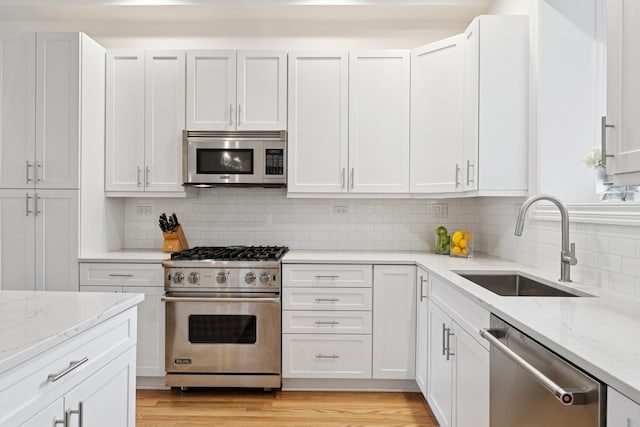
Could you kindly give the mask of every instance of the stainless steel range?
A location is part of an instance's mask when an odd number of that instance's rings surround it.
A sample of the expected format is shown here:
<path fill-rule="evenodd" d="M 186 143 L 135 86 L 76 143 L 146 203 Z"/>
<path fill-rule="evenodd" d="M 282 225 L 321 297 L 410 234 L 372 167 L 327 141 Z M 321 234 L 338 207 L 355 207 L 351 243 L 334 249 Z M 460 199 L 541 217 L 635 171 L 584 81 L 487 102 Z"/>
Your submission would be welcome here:
<path fill-rule="evenodd" d="M 277 246 L 234 246 L 230 247 L 199 247 L 171 254 L 171 259 L 163 261 L 165 277 L 166 327 L 166 385 L 179 387 L 261 387 L 267 389 L 281 387 L 281 259 L 289 248 Z"/>

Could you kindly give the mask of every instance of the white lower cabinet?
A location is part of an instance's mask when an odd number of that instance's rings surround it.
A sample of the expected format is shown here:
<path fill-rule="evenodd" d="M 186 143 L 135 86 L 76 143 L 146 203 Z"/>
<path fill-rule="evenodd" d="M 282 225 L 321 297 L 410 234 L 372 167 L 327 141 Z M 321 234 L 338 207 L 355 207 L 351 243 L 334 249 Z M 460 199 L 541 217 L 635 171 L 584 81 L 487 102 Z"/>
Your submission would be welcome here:
<path fill-rule="evenodd" d="M 416 319 L 416 357 L 415 376 L 417 385 L 425 398 L 427 398 L 427 382 L 428 360 L 428 336 L 429 332 L 428 305 L 428 285 L 429 275 L 428 271 L 418 267 L 416 273 L 416 304 L 417 308 Z"/>
<path fill-rule="evenodd" d="M 80 291 L 85 292 L 112 292 L 143 293 L 145 297 L 144 301 L 138 305 L 138 336 L 137 363 L 137 376 L 146 377 L 161 377 L 165 375 L 164 363 L 165 321 L 165 306 L 161 299 L 164 293 L 163 272 L 160 264 L 127 264 L 105 263 L 80 263 Z"/>
<path fill-rule="evenodd" d="M 441 427 L 489 427 L 489 350 L 477 338 L 479 329 L 488 327 L 490 313 L 455 291 L 443 281 L 431 275 L 431 291 L 428 306 L 428 322 L 429 326 L 428 347 L 427 400 L 438 422 Z"/>
<path fill-rule="evenodd" d="M 373 364 L 372 377 L 379 379 L 402 379 L 411 380 L 415 379 L 415 361 L 416 295 L 415 266 L 391 266 L 374 265 L 373 299 Z"/>
<path fill-rule="evenodd" d="M 607 420 L 607 425 L 614 427 L 620 426 L 635 427 L 640 426 L 640 404 L 639 404 L 623 395 L 611 387 L 607 387 L 607 412 L 606 416 Z"/>
<path fill-rule="evenodd" d="M 81 426 L 102 427 L 112 426 L 133 427 L 135 422 L 136 309 L 134 307 L 107 320 L 67 340 L 44 353 L 36 356 L 0 375 L 0 426 L 27 426 L 34 427 L 62 425 L 69 427 Z M 52 374 L 58 376 L 54 381 Z"/>

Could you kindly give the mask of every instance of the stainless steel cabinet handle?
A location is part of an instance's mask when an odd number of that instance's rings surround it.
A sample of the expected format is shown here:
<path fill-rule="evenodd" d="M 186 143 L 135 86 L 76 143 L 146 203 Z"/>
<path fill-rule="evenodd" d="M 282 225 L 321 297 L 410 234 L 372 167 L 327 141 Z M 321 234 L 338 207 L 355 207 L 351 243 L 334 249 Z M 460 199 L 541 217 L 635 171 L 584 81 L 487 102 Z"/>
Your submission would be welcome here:
<path fill-rule="evenodd" d="M 42 174 L 41 173 L 42 164 L 40 162 L 36 161 L 35 163 L 36 165 L 35 174 L 36 182 L 40 182 L 43 180 L 40 178 Z"/>
<path fill-rule="evenodd" d="M 341 177 L 341 188 L 344 189 L 345 189 L 345 168 L 342 168 Z"/>
<path fill-rule="evenodd" d="M 466 184 L 467 186 L 472 185 L 470 184 L 474 182 L 474 179 L 471 179 L 470 168 L 475 166 L 473 164 L 472 165 L 468 159 L 466 162 Z"/>
<path fill-rule="evenodd" d="M 455 353 L 451 352 L 451 342 L 450 340 L 451 336 L 455 336 L 455 334 L 450 330 L 452 329 L 448 328 L 446 330 L 446 360 L 449 361 L 451 356 L 455 356 Z"/>
<path fill-rule="evenodd" d="M 80 360 L 70 362 L 68 367 L 58 373 L 50 374 L 47 377 L 48 382 L 55 382 L 79 367 L 88 361 L 88 357 L 85 357 Z"/>
<path fill-rule="evenodd" d="M 337 275 L 315 275 L 314 277 L 317 279 L 333 279 L 338 278 L 341 276 Z"/>
<path fill-rule="evenodd" d="M 27 183 L 31 183 L 33 180 L 30 176 L 30 168 L 34 167 L 33 166 L 29 161 L 26 161 L 26 181 Z"/>
<path fill-rule="evenodd" d="M 232 104 L 230 104 L 229 117 L 229 124 L 230 126 L 233 125 L 233 109 Z"/>
<path fill-rule="evenodd" d="M 26 193 L 26 199 L 25 197 L 26 203 L 26 216 L 30 216 L 28 215 L 33 212 L 33 211 L 29 209 L 29 200 L 33 198 L 28 194 L 30 193 Z"/>
<path fill-rule="evenodd" d="M 420 279 L 420 301 L 422 302 L 426 296 L 424 292 L 424 285 L 427 281 L 421 274 Z"/>
<path fill-rule="evenodd" d="M 606 116 L 602 116 L 601 119 L 601 162 L 603 166 L 606 166 L 606 159 L 614 157 L 614 155 L 606 154 L 607 148 L 607 134 L 606 132 L 607 128 L 612 128 L 616 127 L 612 124 L 607 124 L 606 120 Z"/>
<path fill-rule="evenodd" d="M 314 322 L 316 323 L 314 324 L 319 325 L 339 325 L 339 322 L 337 321 L 321 321 L 319 320 Z"/>
<path fill-rule="evenodd" d="M 314 357 L 317 359 L 337 359 L 341 356 L 334 354 L 328 355 L 318 354 Z"/>
<path fill-rule="evenodd" d="M 458 188 L 460 184 L 459 180 L 459 176 L 460 168 L 458 164 L 456 162 L 455 169 L 455 188 Z"/>
<path fill-rule="evenodd" d="M 132 277 L 135 275 L 131 274 L 120 274 L 112 273 L 107 276 L 112 277 Z"/>
<path fill-rule="evenodd" d="M 500 351 L 512 360 L 522 368 L 550 392 L 564 405 L 568 406 L 581 403 L 586 400 L 587 392 L 573 391 L 568 391 L 557 384 L 500 341 L 495 335 L 500 336 L 504 331 L 493 329 L 481 329 L 479 332 L 481 336 L 490 342 L 496 349 Z"/>
<path fill-rule="evenodd" d="M 43 212 L 39 209 L 39 202 L 41 199 L 41 198 L 36 192 L 34 202 L 35 216 L 37 216 Z"/>
<path fill-rule="evenodd" d="M 65 412 L 65 416 L 63 420 L 54 420 L 54 426 L 58 426 L 56 425 L 61 424 L 64 426 L 62 427 L 67 427 L 67 419 L 66 414 Z"/>
<path fill-rule="evenodd" d="M 237 125 L 240 126 L 241 124 L 241 104 L 238 104 L 237 109 Z"/>
<path fill-rule="evenodd" d="M 340 301 L 339 299 L 335 298 L 315 298 L 315 301 L 318 302 L 336 302 Z"/>
<path fill-rule="evenodd" d="M 145 187 L 149 187 L 150 185 L 150 169 L 147 165 L 147 167 L 145 167 Z"/>
<path fill-rule="evenodd" d="M 140 187 L 142 183 L 141 180 L 141 173 L 142 171 L 140 166 L 137 166 L 137 186 Z"/>
<path fill-rule="evenodd" d="M 83 407 L 84 403 L 83 402 L 79 402 L 77 410 L 74 410 L 70 409 L 65 412 L 65 421 L 67 426 L 70 425 L 70 419 L 72 415 L 76 415 L 76 413 L 79 417 L 78 422 L 78 427 L 83 427 Z"/>
<path fill-rule="evenodd" d="M 354 188 L 354 172 L 355 168 L 353 166 L 351 169 L 350 184 L 351 190 L 355 189 Z"/>
<path fill-rule="evenodd" d="M 446 326 L 443 322 L 442 327 L 442 335 L 441 333 L 442 339 L 442 355 L 445 356 L 446 354 L 446 336 L 445 338 L 446 332 Z"/>

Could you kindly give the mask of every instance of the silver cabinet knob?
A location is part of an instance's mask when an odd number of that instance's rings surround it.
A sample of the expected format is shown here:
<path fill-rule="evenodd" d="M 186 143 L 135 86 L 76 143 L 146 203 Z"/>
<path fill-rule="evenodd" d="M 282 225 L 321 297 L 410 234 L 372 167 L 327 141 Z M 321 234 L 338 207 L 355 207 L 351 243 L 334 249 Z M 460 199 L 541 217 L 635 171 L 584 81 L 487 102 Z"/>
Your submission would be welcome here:
<path fill-rule="evenodd" d="M 198 273 L 194 272 L 191 272 L 188 277 L 188 282 L 191 284 L 198 284 L 200 278 Z"/>
<path fill-rule="evenodd" d="M 248 272 L 245 276 L 245 281 L 247 284 L 251 284 L 255 283 L 256 279 L 256 277 L 255 273 L 251 272 Z"/>
<path fill-rule="evenodd" d="M 225 272 L 219 272 L 216 277 L 216 280 L 218 284 L 224 284 L 227 282 L 228 278 L 228 274 Z"/>
<path fill-rule="evenodd" d="M 181 284 L 184 280 L 184 274 L 180 272 L 178 272 L 173 275 L 173 283 L 177 284 Z"/>

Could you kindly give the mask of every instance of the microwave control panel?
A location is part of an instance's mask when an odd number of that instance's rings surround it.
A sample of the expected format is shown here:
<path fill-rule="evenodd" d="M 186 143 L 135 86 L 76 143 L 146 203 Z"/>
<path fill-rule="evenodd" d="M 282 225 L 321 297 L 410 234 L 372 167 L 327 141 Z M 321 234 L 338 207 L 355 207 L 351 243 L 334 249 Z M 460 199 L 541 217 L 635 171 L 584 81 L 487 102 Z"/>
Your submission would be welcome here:
<path fill-rule="evenodd" d="M 284 149 L 266 149 L 265 158 L 265 175 L 277 175 L 281 176 L 284 175 Z"/>

